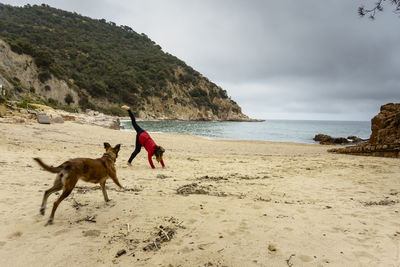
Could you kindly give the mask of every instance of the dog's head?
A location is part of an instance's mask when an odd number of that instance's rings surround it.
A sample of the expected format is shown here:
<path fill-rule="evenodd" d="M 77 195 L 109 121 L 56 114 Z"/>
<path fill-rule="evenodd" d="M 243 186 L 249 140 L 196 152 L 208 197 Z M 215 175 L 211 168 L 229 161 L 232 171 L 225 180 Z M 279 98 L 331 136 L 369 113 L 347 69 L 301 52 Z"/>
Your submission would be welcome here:
<path fill-rule="evenodd" d="M 164 148 L 160 146 L 156 146 L 155 151 L 154 149 L 154 154 L 158 163 L 159 162 L 163 159 L 163 154 L 165 151 L 165 149 Z"/>
<path fill-rule="evenodd" d="M 105 142 L 104 145 L 106 151 L 105 155 L 106 154 L 110 157 L 111 157 L 114 162 L 115 162 L 118 156 L 118 152 L 120 151 L 120 147 L 121 145 L 119 144 L 114 147 L 112 147 L 109 143 Z"/>

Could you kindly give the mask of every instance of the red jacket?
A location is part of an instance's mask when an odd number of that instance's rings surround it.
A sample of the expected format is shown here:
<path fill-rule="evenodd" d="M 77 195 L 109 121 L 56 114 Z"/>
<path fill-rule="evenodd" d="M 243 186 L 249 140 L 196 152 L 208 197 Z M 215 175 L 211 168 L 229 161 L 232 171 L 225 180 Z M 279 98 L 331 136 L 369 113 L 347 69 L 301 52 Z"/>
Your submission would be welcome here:
<path fill-rule="evenodd" d="M 141 145 L 145 147 L 145 148 L 148 153 L 148 160 L 152 168 L 154 169 L 155 167 L 152 161 L 152 157 L 154 154 L 155 149 L 157 145 L 156 144 L 154 141 L 146 131 L 143 131 L 139 136 L 139 141 Z M 163 160 L 160 161 L 162 167 L 165 167 Z"/>

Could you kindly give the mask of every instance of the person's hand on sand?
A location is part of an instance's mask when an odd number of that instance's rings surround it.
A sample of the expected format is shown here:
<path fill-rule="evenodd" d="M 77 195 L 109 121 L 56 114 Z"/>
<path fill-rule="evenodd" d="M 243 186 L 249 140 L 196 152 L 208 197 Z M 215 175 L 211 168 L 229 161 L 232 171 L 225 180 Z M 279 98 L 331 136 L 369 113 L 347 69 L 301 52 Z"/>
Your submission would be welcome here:
<path fill-rule="evenodd" d="M 121 106 L 121 108 L 128 111 L 129 109 L 130 111 L 130 107 L 126 105 L 122 105 L 124 106 Z"/>

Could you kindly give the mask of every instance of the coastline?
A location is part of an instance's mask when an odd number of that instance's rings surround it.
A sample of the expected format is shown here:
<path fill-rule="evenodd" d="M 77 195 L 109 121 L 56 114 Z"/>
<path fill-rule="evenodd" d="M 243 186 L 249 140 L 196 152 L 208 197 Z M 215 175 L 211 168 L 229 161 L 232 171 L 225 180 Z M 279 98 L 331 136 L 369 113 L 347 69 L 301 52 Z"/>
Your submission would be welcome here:
<path fill-rule="evenodd" d="M 141 152 L 133 162 L 133 167 L 127 167 L 126 161 L 134 147 L 135 134 L 69 121 L 59 124 L 5 123 L 0 120 L 0 133 L 3 137 L 0 143 L 0 173 L 2 180 L 0 208 L 2 228 L 0 232 L 0 254 L 2 266 L 32 266 L 55 265 L 103 266 L 118 265 L 152 266 L 156 265 L 189 266 L 219 265 L 234 266 L 287 266 L 287 261 L 295 266 L 343 266 L 368 265 L 395 266 L 399 260 L 400 231 L 399 227 L 400 167 L 396 159 L 329 154 L 326 150 L 331 146 L 255 141 L 211 140 L 185 135 L 152 133 L 153 140 L 166 148 L 164 170 L 157 163 L 154 171 L 149 167 L 145 151 Z M 116 165 L 119 180 L 127 189 L 121 191 L 108 179 L 107 186 L 111 202 L 105 204 L 98 186 L 80 181 L 70 196 L 61 203 L 52 226 L 44 227 L 56 195 L 50 197 L 45 217 L 38 214 L 43 193 L 53 182 L 55 175 L 42 170 L 33 162 L 32 157 L 40 157 L 48 164 L 55 165 L 74 157 L 100 157 L 103 152 L 103 141 L 112 145 L 123 144 Z M 142 250 L 155 240 L 160 225 L 174 232 L 173 236 L 154 250 Z M 96 223 L 84 220 L 89 216 L 94 216 Z M 120 250 L 125 250 L 126 254 L 116 257 Z"/>
<path fill-rule="evenodd" d="M 168 118 L 164 119 L 146 119 L 139 118 L 135 119 L 138 121 L 151 122 L 158 122 L 169 121 L 188 122 L 199 122 L 203 121 L 208 122 L 264 122 L 268 120 L 260 119 L 254 119 L 248 118 L 250 119 L 232 120 L 209 120 L 203 119 L 193 120 L 173 119 Z M 130 119 L 128 116 L 124 116 L 122 117 L 118 117 L 121 121 L 123 120 L 130 121 Z"/>
<path fill-rule="evenodd" d="M 244 122 L 219 122 L 197 121 L 142 121 L 138 122 L 140 126 L 150 132 L 175 133 L 181 133 L 218 140 L 250 140 L 280 142 L 288 142 L 314 144 L 318 143 L 314 139 L 317 133 L 324 133 L 330 136 L 353 136 L 368 137 L 370 134 L 370 127 L 369 122 L 324 121 L 302 121 L 280 120 L 270 120 L 267 122 L 263 122 L 256 124 Z M 120 120 L 121 128 L 128 130 L 133 130 L 130 120 Z"/>

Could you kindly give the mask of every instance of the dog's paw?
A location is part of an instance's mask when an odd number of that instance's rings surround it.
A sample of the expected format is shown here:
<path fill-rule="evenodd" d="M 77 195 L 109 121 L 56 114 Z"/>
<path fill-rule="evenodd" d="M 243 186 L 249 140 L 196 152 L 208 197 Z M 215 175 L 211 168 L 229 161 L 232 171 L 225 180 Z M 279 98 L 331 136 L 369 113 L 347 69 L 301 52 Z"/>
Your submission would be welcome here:
<path fill-rule="evenodd" d="M 109 200 L 111 201 L 105 202 L 104 207 L 109 208 L 114 207 L 116 205 L 116 201 L 112 199 Z"/>
<path fill-rule="evenodd" d="M 41 215 L 45 215 L 45 208 L 43 207 L 40 208 L 40 213 Z"/>

